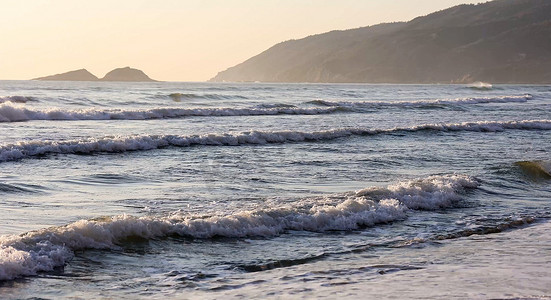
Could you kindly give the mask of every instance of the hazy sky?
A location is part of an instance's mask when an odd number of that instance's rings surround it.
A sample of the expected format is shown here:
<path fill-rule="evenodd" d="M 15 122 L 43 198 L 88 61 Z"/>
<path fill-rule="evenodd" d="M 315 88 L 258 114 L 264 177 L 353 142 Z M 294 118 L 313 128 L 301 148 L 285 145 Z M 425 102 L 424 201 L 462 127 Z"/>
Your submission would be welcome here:
<path fill-rule="evenodd" d="M 265 50 L 279 42 L 337 29 L 347 29 L 394 21 L 403 21 L 462 3 L 476 3 L 484 1 L 452 0 L 156 0 L 0 0 L 0 79 L 26 79 L 85 68 L 100 77 L 115 67 L 129 66 L 141 69 L 154 79 L 172 81 L 203 81 L 213 77 L 216 73 L 241 62 Z"/>

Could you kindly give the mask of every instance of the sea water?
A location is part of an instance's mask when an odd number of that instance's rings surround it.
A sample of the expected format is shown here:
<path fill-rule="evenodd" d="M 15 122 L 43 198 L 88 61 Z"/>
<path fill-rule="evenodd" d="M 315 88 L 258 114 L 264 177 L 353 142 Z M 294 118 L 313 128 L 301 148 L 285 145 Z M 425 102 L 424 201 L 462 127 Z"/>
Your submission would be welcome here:
<path fill-rule="evenodd" d="M 551 87 L 528 85 L 409 85 L 213 83 L 139 83 L 0 81 L 0 295 L 2 299 L 249 298 L 541 298 L 551 297 L 551 222 Z"/>

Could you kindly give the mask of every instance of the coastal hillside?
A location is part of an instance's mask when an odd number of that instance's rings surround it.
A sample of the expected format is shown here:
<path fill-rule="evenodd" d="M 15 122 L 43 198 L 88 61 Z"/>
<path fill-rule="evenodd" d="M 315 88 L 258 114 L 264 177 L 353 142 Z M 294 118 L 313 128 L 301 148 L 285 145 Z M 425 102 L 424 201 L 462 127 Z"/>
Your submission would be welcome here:
<path fill-rule="evenodd" d="M 156 81 L 152 79 L 142 71 L 140 70 L 128 67 L 114 69 L 109 72 L 101 79 L 97 77 L 85 69 L 81 69 L 67 72 L 59 74 L 36 78 L 32 80 L 49 81 L 115 81 L 138 82 L 149 82 Z"/>
<path fill-rule="evenodd" d="M 210 81 L 311 82 L 404 83 L 467 83 L 477 81 L 485 81 L 495 83 L 551 83 L 551 0 L 496 0 L 476 5 L 460 5 L 405 22 L 392 23 L 341 31 L 335 31 L 280 43 L 240 64 L 219 73 Z"/>

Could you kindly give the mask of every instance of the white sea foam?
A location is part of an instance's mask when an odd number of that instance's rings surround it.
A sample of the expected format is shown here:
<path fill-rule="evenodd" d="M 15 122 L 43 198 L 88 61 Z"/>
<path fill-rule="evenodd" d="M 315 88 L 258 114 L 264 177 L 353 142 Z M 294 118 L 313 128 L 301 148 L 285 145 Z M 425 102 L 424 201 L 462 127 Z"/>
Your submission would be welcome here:
<path fill-rule="evenodd" d="M 373 187 L 361 190 L 356 193 L 356 196 L 362 196 L 374 199 L 383 199 L 390 198 L 397 199 L 411 209 L 419 209 L 432 210 L 451 206 L 453 202 L 459 200 L 460 192 L 467 188 L 475 188 L 480 184 L 474 178 L 461 175 L 452 175 L 450 176 L 432 176 L 419 180 L 403 182 L 383 188 L 377 187 Z"/>
<path fill-rule="evenodd" d="M 397 127 L 388 129 L 344 128 L 312 132 L 290 131 L 253 131 L 240 133 L 193 135 L 188 136 L 178 135 L 157 135 L 114 137 L 106 137 L 94 139 L 85 139 L 62 141 L 41 141 L 21 142 L 0 146 L 0 162 L 10 161 L 25 158 L 51 154 L 85 154 L 106 152 L 108 153 L 156 149 L 171 146 L 181 147 L 196 146 L 230 146 L 256 144 L 267 144 L 297 142 L 311 142 L 329 140 L 356 135 L 368 135 L 389 134 L 403 132 L 434 131 L 460 131 L 497 132 L 511 129 L 522 130 L 551 130 L 551 120 L 525 120 L 521 121 L 493 121 L 435 124 L 426 124 L 409 127 Z"/>
<path fill-rule="evenodd" d="M 305 115 L 326 114 L 335 112 L 339 110 L 338 108 L 307 108 L 285 107 L 263 108 L 158 108 L 143 110 L 128 110 L 116 109 L 106 110 L 90 109 L 74 110 L 52 109 L 39 110 L 26 108 L 25 106 L 19 105 L 12 103 L 3 103 L 0 107 L 0 122 L 10 122 L 36 120 L 139 120 L 188 117 L 197 116 L 248 116 L 285 114 L 290 115 Z"/>
<path fill-rule="evenodd" d="M 228 215 L 206 217 L 196 217 L 179 212 L 165 216 L 136 217 L 124 215 L 91 220 L 81 220 L 64 226 L 47 228 L 17 236 L 13 235 L 0 237 L 0 280 L 7 280 L 44 271 L 49 271 L 56 267 L 66 264 L 73 256 L 73 251 L 87 249 L 112 249 L 120 247 L 128 237 L 139 237 L 147 239 L 176 235 L 195 238 L 230 237 L 270 237 L 292 230 L 322 232 L 332 230 L 352 230 L 368 226 L 404 219 L 409 209 L 437 209 L 451 206 L 467 188 L 474 188 L 479 185 L 474 178 L 463 175 L 443 175 L 381 187 L 373 187 L 354 193 L 337 194 L 330 197 L 334 203 L 329 204 L 321 198 L 302 201 L 298 200 L 295 204 L 285 207 L 267 208 L 250 211 L 244 211 Z"/>
<path fill-rule="evenodd" d="M 317 100 L 309 102 L 310 103 L 324 106 L 335 107 L 358 107 L 367 108 L 390 107 L 428 107 L 433 106 L 456 105 L 476 104 L 497 103 L 526 102 L 534 97 L 530 95 L 523 95 L 521 96 L 506 96 L 484 97 L 461 98 L 453 99 L 420 100 L 412 101 L 360 101 L 356 102 L 348 101 L 337 101 Z"/>
<path fill-rule="evenodd" d="M 494 86 L 490 83 L 478 81 L 473 83 L 467 86 L 470 87 L 468 88 L 483 90 L 491 90 L 493 87 Z"/>

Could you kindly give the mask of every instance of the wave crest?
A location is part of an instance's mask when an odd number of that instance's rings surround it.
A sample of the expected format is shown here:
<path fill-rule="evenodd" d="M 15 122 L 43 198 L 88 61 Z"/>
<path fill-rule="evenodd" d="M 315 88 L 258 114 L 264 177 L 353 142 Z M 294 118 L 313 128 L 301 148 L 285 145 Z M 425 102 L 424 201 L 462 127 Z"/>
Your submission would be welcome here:
<path fill-rule="evenodd" d="M 157 149 L 172 146 L 178 147 L 201 146 L 225 146 L 275 144 L 294 142 L 310 142 L 323 141 L 352 136 L 363 136 L 398 133 L 403 133 L 425 131 L 437 131 L 441 132 L 456 131 L 491 132 L 497 132 L 511 129 L 518 130 L 551 130 L 551 120 L 524 120 L 522 121 L 467 122 L 461 123 L 433 124 L 425 124 L 409 127 L 398 127 L 387 129 L 350 128 L 341 128 L 323 131 L 310 132 L 292 131 L 253 131 L 234 134 L 211 134 L 186 136 L 172 135 L 131 136 L 123 137 L 107 137 L 96 139 L 87 139 L 63 141 L 42 141 L 22 142 L 0 146 L 0 162 L 10 161 L 50 154 L 75 154 L 108 153 Z"/>
<path fill-rule="evenodd" d="M 525 174 L 532 178 L 537 180 L 540 179 L 551 179 L 551 161 L 535 160 L 537 161 L 521 161 L 515 162 L 515 165 L 519 167 Z"/>
<path fill-rule="evenodd" d="M 363 108 L 400 107 L 428 107 L 452 105 L 487 103 L 524 102 L 533 98 L 529 95 L 519 96 L 487 97 L 477 98 L 465 98 L 446 100 L 431 100 L 386 102 L 381 101 L 353 102 L 340 102 L 321 100 L 315 100 L 307 103 L 324 107 L 298 107 L 291 105 L 278 103 L 272 104 L 263 104 L 250 108 L 231 108 L 227 107 L 211 108 L 158 108 L 139 110 L 109 109 L 102 110 L 96 109 L 66 110 L 57 108 L 45 109 L 30 109 L 18 104 L 26 102 L 33 98 L 17 96 L 0 97 L 0 122 L 10 122 L 38 120 L 139 120 L 209 116 L 251 116 L 274 115 L 304 115 L 327 114 L 342 112 L 358 111 Z M 182 94 L 171 94 L 176 101 L 181 101 Z"/>
<path fill-rule="evenodd" d="M 106 110 L 89 109 L 75 110 L 52 109 L 42 110 L 29 109 L 22 106 L 5 103 L 0 106 L 0 122 L 11 122 L 35 120 L 142 120 L 155 119 L 176 118 L 200 116 L 250 116 L 273 115 L 306 115 L 327 114 L 336 112 L 342 110 L 337 108 L 307 108 L 285 107 L 255 108 L 159 108 L 144 110 L 122 110 L 118 109 Z"/>
<path fill-rule="evenodd" d="M 401 107 L 411 107 L 420 108 L 424 107 L 447 106 L 473 104 L 502 103 L 518 102 L 521 103 L 533 99 L 532 95 L 515 96 L 506 96 L 484 97 L 461 98 L 453 99 L 422 100 L 410 101 L 361 101 L 357 102 L 345 101 L 337 101 L 319 100 L 309 101 L 308 103 L 320 106 L 331 107 L 344 107 L 367 108 Z"/>
<path fill-rule="evenodd" d="M 479 90 L 489 90 L 493 89 L 493 85 L 490 83 L 478 81 L 473 83 L 467 86 L 470 87 L 468 88 Z"/>
<path fill-rule="evenodd" d="M 73 251 L 85 249 L 117 249 L 127 238 L 136 237 L 148 239 L 165 237 L 171 235 L 205 239 L 219 236 L 232 238 L 276 236 L 290 230 L 322 232 L 336 230 L 353 230 L 368 226 L 391 222 L 406 218 L 406 212 L 410 209 L 437 209 L 451 206 L 453 201 L 458 200 L 465 189 L 477 187 L 476 179 L 465 175 L 443 175 L 381 187 L 370 188 L 359 192 L 333 195 L 329 201 L 334 202 L 328 204 L 326 199 L 310 199 L 306 201 L 299 201 L 293 206 L 245 211 L 223 216 L 198 217 L 177 213 L 166 216 L 158 216 L 136 217 L 125 215 L 78 221 L 61 227 L 53 227 L 31 232 L 18 236 L 13 235 L 0 237 L 0 280 L 9 280 L 17 277 L 36 274 L 42 271 L 49 271 L 56 267 L 66 264 L 73 256 Z M 432 189 L 423 188 L 424 194 L 418 192 L 418 187 L 431 185 Z M 383 198 L 391 190 L 393 198 Z M 417 198 L 413 203 L 408 197 Z"/>
<path fill-rule="evenodd" d="M 172 100 L 176 102 L 180 102 L 183 100 L 201 99 L 216 100 L 239 99 L 249 99 L 245 96 L 241 95 L 236 95 L 214 94 L 204 94 L 184 93 L 172 93 L 168 95 Z"/>
<path fill-rule="evenodd" d="M 372 199 L 383 199 L 390 198 L 397 199 L 411 209 L 419 209 L 432 210 L 451 206 L 453 202 L 459 200 L 459 195 L 467 189 L 471 188 L 475 188 L 480 184 L 474 178 L 461 175 L 452 175 L 450 176 L 432 176 L 423 179 L 412 181 L 402 182 L 398 184 L 389 186 L 385 188 L 372 187 L 357 192 L 356 196 L 368 197 Z"/>
<path fill-rule="evenodd" d="M 15 103 L 25 103 L 30 101 L 34 101 L 36 100 L 32 97 L 20 96 L 0 96 L 0 103 L 10 102 Z"/>

